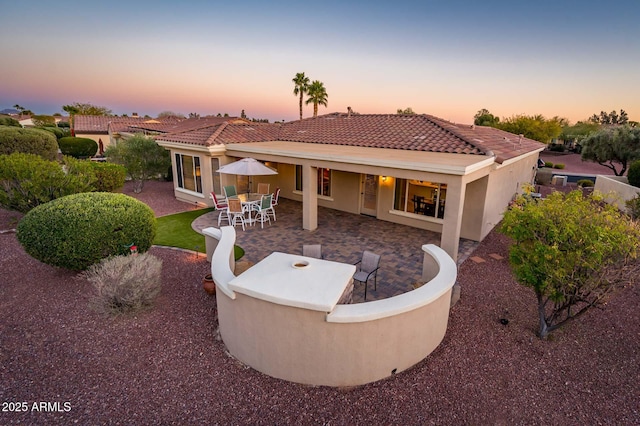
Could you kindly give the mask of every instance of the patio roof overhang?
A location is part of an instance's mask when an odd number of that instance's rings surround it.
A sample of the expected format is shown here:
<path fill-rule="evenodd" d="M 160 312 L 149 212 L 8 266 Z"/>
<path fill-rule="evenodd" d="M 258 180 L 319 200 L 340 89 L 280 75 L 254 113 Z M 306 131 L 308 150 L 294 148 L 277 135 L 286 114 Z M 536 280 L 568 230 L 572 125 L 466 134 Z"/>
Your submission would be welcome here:
<path fill-rule="evenodd" d="M 360 147 L 340 145 L 318 144 L 283 141 L 225 144 L 226 155 L 240 157 L 249 156 L 267 161 L 284 162 L 295 164 L 313 163 L 319 167 L 325 167 L 360 173 L 384 175 L 392 175 L 401 177 L 407 172 L 414 176 L 416 172 L 443 174 L 458 176 L 465 176 L 485 169 L 487 173 L 495 163 L 494 157 L 466 154 L 443 153 L 377 148 Z"/>

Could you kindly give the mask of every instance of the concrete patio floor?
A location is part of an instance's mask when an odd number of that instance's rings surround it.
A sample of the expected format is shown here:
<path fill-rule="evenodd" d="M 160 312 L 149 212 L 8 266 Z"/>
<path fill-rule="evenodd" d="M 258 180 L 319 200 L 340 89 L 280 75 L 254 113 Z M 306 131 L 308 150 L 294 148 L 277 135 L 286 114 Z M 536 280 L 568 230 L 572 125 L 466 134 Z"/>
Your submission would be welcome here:
<path fill-rule="evenodd" d="M 413 289 L 413 284 L 419 281 L 422 271 L 423 253 L 420 246 L 429 243 L 440 245 L 440 234 L 375 219 L 367 216 L 348 213 L 318 206 L 318 228 L 314 232 L 302 229 L 302 203 L 281 198 L 276 209 L 277 221 L 265 224 L 262 230 L 259 223 L 242 230 L 241 225 L 236 226 L 237 244 L 246 251 L 242 260 L 256 263 L 275 251 L 297 254 L 302 254 L 302 244 L 322 244 L 323 257 L 327 260 L 353 264 L 360 260 L 363 251 L 368 250 L 381 255 L 380 267 L 377 278 L 377 292 L 374 288 L 373 277 L 369 282 L 367 293 L 367 301 L 387 298 Z M 191 225 L 197 232 L 209 226 L 217 227 L 218 211 L 199 216 Z M 472 254 L 479 243 L 461 238 L 458 259 L 459 265 Z M 353 303 L 364 302 L 364 284 L 356 282 L 354 288 Z M 228 225 L 225 220 L 222 225 Z"/>

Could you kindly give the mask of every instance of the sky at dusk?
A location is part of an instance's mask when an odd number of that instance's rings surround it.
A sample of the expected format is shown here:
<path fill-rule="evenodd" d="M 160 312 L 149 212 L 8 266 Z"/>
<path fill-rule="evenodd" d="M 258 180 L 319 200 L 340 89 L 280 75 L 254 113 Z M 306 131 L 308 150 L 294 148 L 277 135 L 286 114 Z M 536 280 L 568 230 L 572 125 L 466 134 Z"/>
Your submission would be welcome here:
<path fill-rule="evenodd" d="M 248 117 L 290 121 L 298 118 L 298 100 L 293 94 L 292 78 L 299 72 L 324 83 L 328 94 L 328 108 L 320 107 L 319 114 L 348 110 L 348 106 L 358 113 L 394 113 L 401 107 L 461 123 L 471 123 L 476 112 L 483 107 L 501 118 L 519 114 L 567 117 L 572 123 L 602 111 L 626 109 L 631 120 L 640 121 L 640 1 L 542 0 L 535 1 L 473 0 L 372 2 L 366 1 L 279 2 L 153 1 L 112 1 L 95 4 L 85 1 L 36 1 L 3 3 L 0 9 L 0 110 L 18 104 L 42 115 L 62 112 L 62 105 L 82 101 L 109 108 L 116 114 L 156 114 L 168 110 L 184 114 L 195 112 L 204 115 L 223 113 L 238 117 L 243 109 Z M 313 116 L 313 105 L 304 106 L 304 117 Z"/>

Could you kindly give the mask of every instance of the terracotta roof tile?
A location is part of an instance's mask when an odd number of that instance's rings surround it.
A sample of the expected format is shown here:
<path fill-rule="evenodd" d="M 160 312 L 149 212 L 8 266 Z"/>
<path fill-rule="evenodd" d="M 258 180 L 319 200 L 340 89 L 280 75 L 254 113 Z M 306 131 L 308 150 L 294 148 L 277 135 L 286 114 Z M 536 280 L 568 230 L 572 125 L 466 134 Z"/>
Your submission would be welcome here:
<path fill-rule="evenodd" d="M 83 133 L 104 134 L 108 134 L 108 127 L 110 122 L 115 121 L 124 125 L 125 123 L 129 124 L 133 124 L 145 121 L 143 117 L 127 117 L 103 116 L 75 115 L 73 119 L 73 125 L 75 133 Z"/>
<path fill-rule="evenodd" d="M 335 113 L 286 123 L 255 123 L 211 125 L 198 129 L 189 130 L 160 136 L 157 140 L 206 146 L 218 144 L 270 141 L 287 141 L 320 144 L 342 145 L 420 151 L 479 155 L 490 155 L 495 154 L 497 163 L 545 147 L 541 143 L 490 127 L 459 125 L 428 115 L 368 114 L 351 114 Z"/>

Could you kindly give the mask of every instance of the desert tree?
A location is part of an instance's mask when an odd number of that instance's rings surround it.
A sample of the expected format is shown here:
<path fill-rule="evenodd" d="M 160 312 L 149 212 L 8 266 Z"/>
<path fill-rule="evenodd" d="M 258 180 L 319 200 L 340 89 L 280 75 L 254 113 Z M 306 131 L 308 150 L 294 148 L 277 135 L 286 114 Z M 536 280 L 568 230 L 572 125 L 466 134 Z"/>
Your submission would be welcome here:
<path fill-rule="evenodd" d="M 112 115 L 112 111 L 106 107 L 102 106 L 98 106 L 88 103 L 82 103 L 76 102 L 69 105 L 65 105 L 61 108 L 71 116 L 76 115 L 84 115 L 107 116 Z"/>
<path fill-rule="evenodd" d="M 490 113 L 487 109 L 483 108 L 477 112 L 474 116 L 474 124 L 477 125 L 492 127 L 496 127 L 499 122 L 500 122 L 500 118 Z"/>
<path fill-rule="evenodd" d="M 299 111 L 300 121 L 303 117 L 303 96 L 307 93 L 310 82 L 309 78 L 305 76 L 304 72 L 300 73 L 297 73 L 295 77 L 291 80 L 294 84 L 294 88 L 293 93 L 294 95 L 299 96 Z"/>
<path fill-rule="evenodd" d="M 584 314 L 588 309 L 601 305 L 623 276 L 624 266 L 630 260 L 636 258 L 640 236 L 639 225 L 613 206 L 604 202 L 602 196 L 597 192 L 585 197 L 581 191 L 574 191 L 567 194 L 555 192 L 542 201 L 524 195 L 519 197 L 506 212 L 500 230 L 514 240 L 509 249 L 509 260 L 518 282 L 534 290 L 538 306 L 539 336 L 544 339 L 554 330 Z"/>
<path fill-rule="evenodd" d="M 544 143 L 548 143 L 562 134 L 562 120 L 556 117 L 551 119 L 547 119 L 543 116 L 539 114 L 534 116 L 522 115 L 518 115 L 506 118 L 493 126 L 505 131 L 516 134 L 521 134 L 530 139 L 536 140 Z"/>
<path fill-rule="evenodd" d="M 627 170 L 628 165 L 635 160 L 640 159 L 640 128 L 634 128 L 626 125 L 624 126 L 608 126 L 596 132 L 592 133 L 581 142 L 582 148 L 581 155 L 583 160 L 595 162 L 612 170 L 616 176 L 623 176 Z"/>
<path fill-rule="evenodd" d="M 606 111 L 601 111 L 600 114 L 593 114 L 589 119 L 590 122 L 599 124 L 604 125 L 623 125 L 628 124 L 629 121 L 627 112 L 621 108 L 619 114 L 614 110 L 609 113 L 604 112 Z"/>
<path fill-rule="evenodd" d="M 148 138 L 141 134 L 137 134 L 132 137 L 121 141 L 116 145 L 112 145 L 108 147 L 104 154 L 108 161 L 120 164 L 127 170 L 127 174 L 134 182 L 134 192 L 139 193 L 142 191 L 145 181 L 152 179 L 166 172 L 171 165 L 171 161 L 169 151 L 158 145 L 154 139 Z"/>

